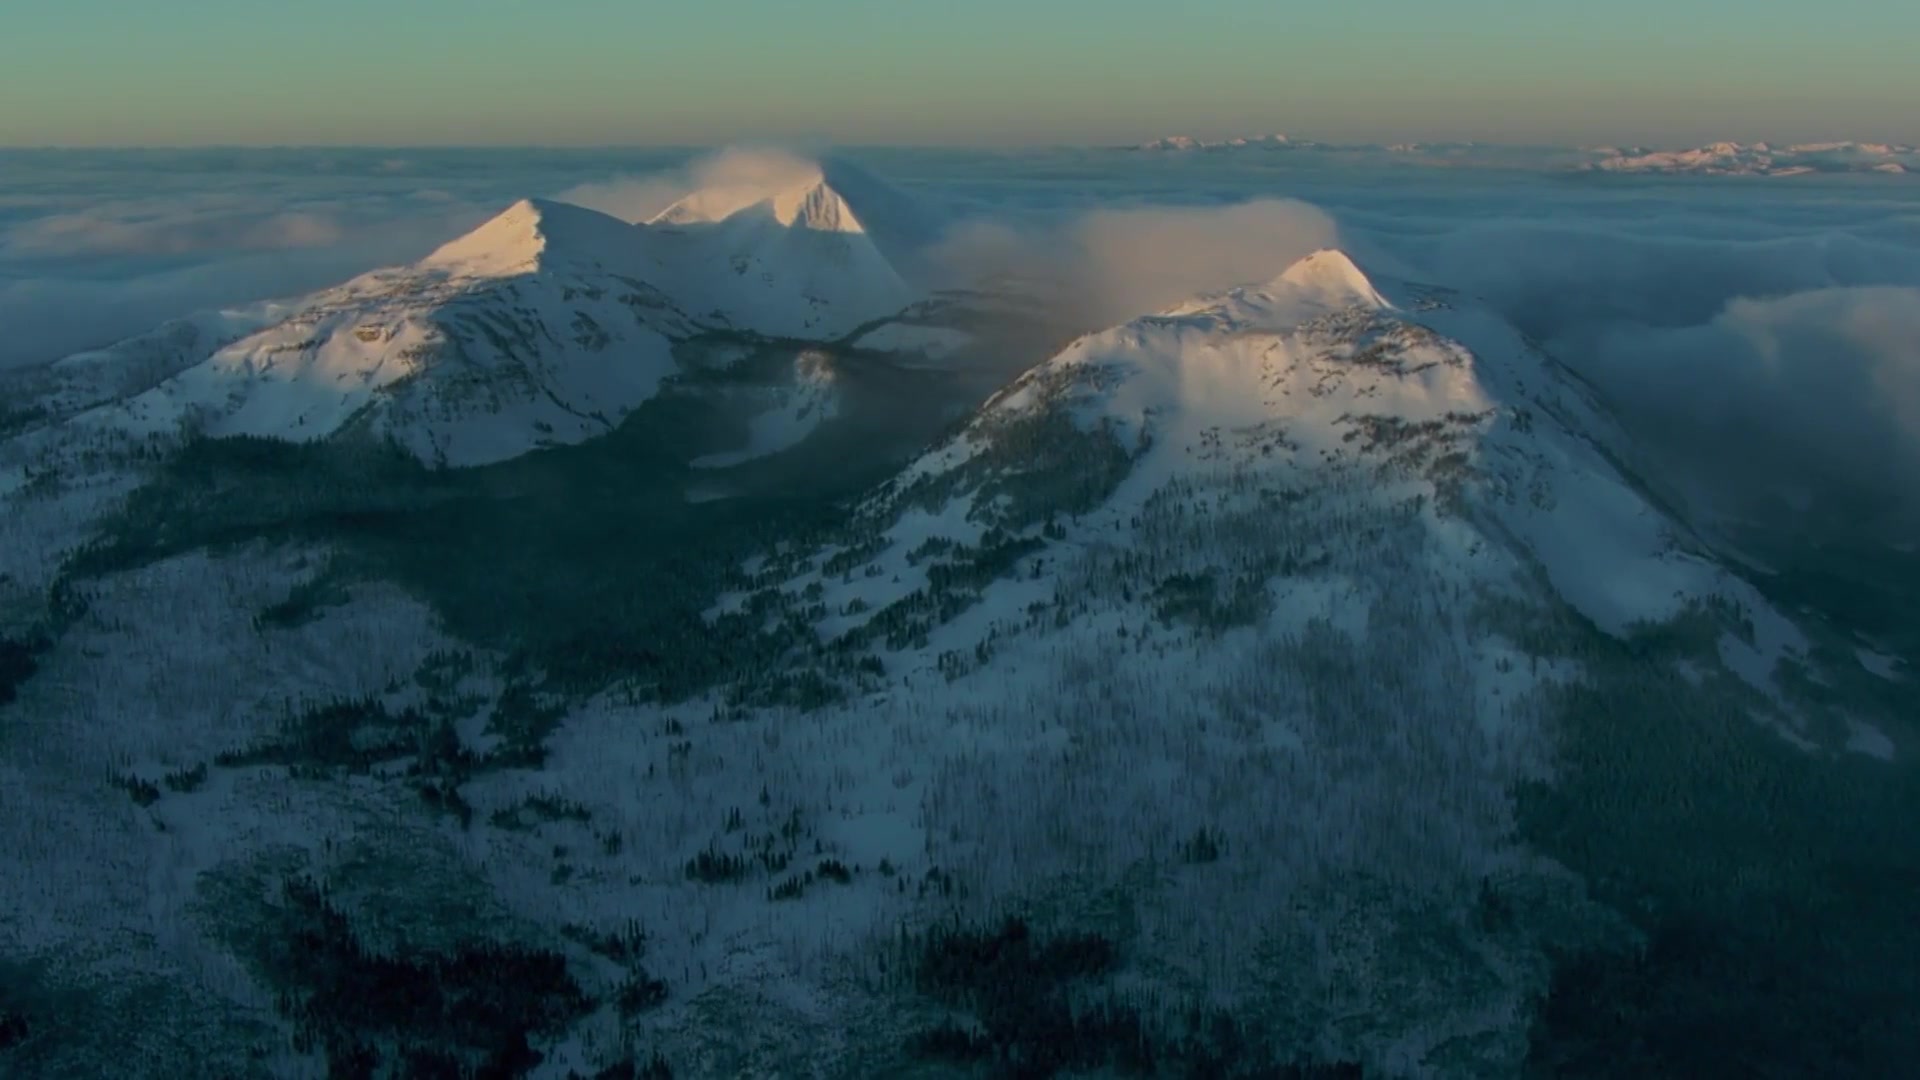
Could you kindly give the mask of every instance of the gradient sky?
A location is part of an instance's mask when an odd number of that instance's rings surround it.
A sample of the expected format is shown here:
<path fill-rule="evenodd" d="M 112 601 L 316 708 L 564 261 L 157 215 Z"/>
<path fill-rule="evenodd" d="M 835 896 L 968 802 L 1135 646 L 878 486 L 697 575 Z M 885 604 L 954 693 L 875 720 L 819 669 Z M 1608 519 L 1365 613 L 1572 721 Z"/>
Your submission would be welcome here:
<path fill-rule="evenodd" d="M 0 22 L 0 145 L 702 145 L 765 138 L 853 143 L 1011 144 L 1124 142 L 1174 132 L 1208 137 L 1275 131 L 1328 140 L 1469 139 L 1512 142 L 1694 142 L 1716 138 L 1920 140 L 1920 4 L 1892 0 L 1360 0 L 1299 5 L 1265 0 L 239 0 L 5 0 Z"/>

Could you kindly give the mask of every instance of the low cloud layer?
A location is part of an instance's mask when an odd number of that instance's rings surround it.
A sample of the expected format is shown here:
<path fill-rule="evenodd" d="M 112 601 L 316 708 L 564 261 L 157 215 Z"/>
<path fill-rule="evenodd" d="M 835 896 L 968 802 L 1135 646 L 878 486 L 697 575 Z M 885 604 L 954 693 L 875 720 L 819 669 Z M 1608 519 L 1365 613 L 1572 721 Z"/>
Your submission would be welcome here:
<path fill-rule="evenodd" d="M 1894 220 L 1891 229 L 1875 222 L 1872 239 L 1850 231 L 1819 229 L 1772 238 L 1682 236 L 1689 224 L 1676 221 L 1663 236 L 1583 228 L 1491 224 L 1391 244 L 1418 272 L 1479 295 L 1601 388 L 1632 434 L 1645 463 L 1710 519 L 1753 521 L 1815 534 L 1864 533 L 1890 544 L 1911 541 L 1920 519 L 1920 357 L 1920 249 Z"/>
<path fill-rule="evenodd" d="M 1697 500 L 1726 515 L 1769 518 L 1807 516 L 1791 524 L 1815 534 L 1867 530 L 1891 543 L 1909 539 L 1920 520 L 1920 309 L 1920 288 L 1882 286 L 1820 289 L 1764 299 L 1736 299 L 1706 323 L 1676 328 L 1627 323 L 1605 327 L 1573 348 L 1569 357 L 1615 400 L 1647 448 L 1676 471 Z"/>
<path fill-rule="evenodd" d="M 332 246 L 343 240 L 343 228 L 332 215 L 307 212 L 290 212 L 258 216 L 242 214 L 192 214 L 143 220 L 127 220 L 99 213 L 58 214 L 34 220 L 12 231 L 7 240 L 18 255 L 63 257 L 84 256 L 183 256 L 206 252 L 269 251 Z"/>
<path fill-rule="evenodd" d="M 372 268 L 418 258 L 458 230 L 476 223 L 483 211 L 471 207 L 439 208 L 402 221 L 345 225 L 318 215 L 278 215 L 242 224 L 226 222 L 213 226 L 187 221 L 159 221 L 130 224 L 68 216 L 43 220 L 9 234 L 5 253 L 14 259 L 0 267 L 0 369 L 49 361 L 76 351 L 100 346 L 194 311 L 316 291 Z"/>
<path fill-rule="evenodd" d="M 1394 245 L 1425 273 L 1489 299 L 1519 325 L 1540 337 L 1554 337 L 1622 321 L 1657 326 L 1705 324 L 1734 299 L 1777 296 L 1825 288 L 1920 282 L 1920 245 L 1864 239 L 1845 231 L 1757 238 L 1654 236 L 1591 225 L 1577 228 L 1496 223 L 1474 225 Z"/>

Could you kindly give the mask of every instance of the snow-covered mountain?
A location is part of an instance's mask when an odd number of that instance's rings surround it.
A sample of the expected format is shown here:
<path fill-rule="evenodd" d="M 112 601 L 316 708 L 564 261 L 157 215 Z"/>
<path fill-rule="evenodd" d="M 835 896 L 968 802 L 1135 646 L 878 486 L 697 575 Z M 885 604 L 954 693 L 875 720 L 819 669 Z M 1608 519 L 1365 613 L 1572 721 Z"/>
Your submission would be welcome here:
<path fill-rule="evenodd" d="M 821 575 L 795 579 L 797 589 L 820 581 L 830 612 L 853 604 L 867 615 L 828 617 L 822 625 L 835 636 L 893 622 L 925 601 L 914 590 L 955 562 L 1020 548 L 1022 560 L 1058 564 L 1052 548 L 1152 549 L 1149 532 L 1200 519 L 1275 513 L 1279 542 L 1238 554 L 1252 563 L 1194 564 L 1191 574 L 1262 572 L 1234 584 L 1256 608 L 1301 612 L 1292 591 L 1335 596 L 1350 583 L 1273 574 L 1273 567 L 1347 559 L 1278 523 L 1377 513 L 1421 534 L 1425 573 L 1463 589 L 1527 596 L 1541 584 L 1607 634 L 1671 619 L 1693 603 L 1730 602 L 1762 627 L 1761 640 L 1727 644 L 1744 668 L 1762 676 L 1798 637 L 1747 586 L 1715 565 L 1613 462 L 1616 434 L 1583 385 L 1490 314 L 1434 288 L 1370 278 L 1338 250 L 1304 259 L 1264 286 L 1203 298 L 1083 339 L 994 398 L 969 427 L 919 462 L 865 508 L 860 542 L 828 557 L 836 566 L 855 551 L 872 555 L 876 569 L 839 585 Z M 920 562 L 909 555 L 919 547 L 954 553 Z M 1037 586 L 1007 586 L 1022 599 Z"/>
<path fill-rule="evenodd" d="M 1719 175 L 1792 176 L 1814 173 L 1869 173 L 1900 174 L 1920 170 L 1920 151 L 1913 147 L 1880 143 L 1830 142 L 1773 146 L 1764 142 L 1748 144 L 1719 142 L 1700 147 L 1674 151 L 1661 151 L 1642 148 L 1604 148 L 1593 151 L 1598 157 L 1581 168 L 1602 172 Z"/>
<path fill-rule="evenodd" d="M 34 406 L 0 428 L 0 1067 L 99 1075 L 138 1044 L 160 1074 L 321 1075 L 330 1070 L 638 1075 L 654 1051 L 680 1075 L 870 1076 L 1019 1066 L 1035 1076 L 1135 1072 L 1312 1076 L 1300 1062 L 1357 1062 L 1370 1076 L 1513 1076 L 1537 1064 L 1554 997 L 1586 1009 L 1695 992 L 1696 922 L 1823 861 L 1826 819 L 1906 821 L 1856 763 L 1905 761 L 1908 657 L 1834 651 L 1803 609 L 1785 615 L 1667 510 L 1591 390 L 1488 309 L 1449 289 L 1368 272 L 1342 251 L 1319 251 L 1268 280 L 1142 315 L 1045 355 L 931 443 L 883 455 L 868 430 L 817 440 L 854 412 L 936 411 L 923 390 L 959 331 L 916 309 L 886 322 L 906 280 L 860 196 L 825 173 L 700 193 L 640 225 L 553 203 L 525 202 L 426 259 L 294 303 L 188 321 L 52 369 Z M 494 470 L 388 468 L 378 455 L 275 453 L 213 439 L 166 454 L 40 453 L 49 432 L 387 433 L 427 460 L 474 464 L 593 435 L 700 375 L 704 395 L 661 421 L 708 435 L 690 458 L 660 453 L 652 423 Z M 1687 946 L 1647 971 L 1637 926 L 1678 902 Z M 1834 872 L 1842 890 L 1880 867 L 1864 840 Z"/>
<path fill-rule="evenodd" d="M 798 175 L 700 190 L 674 204 L 651 220 L 649 232 L 686 309 L 717 322 L 788 337 L 824 339 L 837 337 L 901 311 L 919 298 L 874 240 L 850 203 L 820 170 L 808 170 Z"/>
<path fill-rule="evenodd" d="M 900 826 L 884 809 L 913 806 L 912 844 L 971 891 L 951 908 L 976 920 L 1023 896 L 1077 909 L 1116 895 L 1148 996 L 1190 986 L 1269 1016 L 1324 1058 L 1351 1058 L 1387 1075 L 1512 1075 L 1527 1052 L 1520 1027 L 1541 970 L 1509 939 L 1469 929 L 1441 961 L 1400 935 L 1434 909 L 1504 882 L 1564 928 L 1608 926 L 1553 870 L 1514 846 L 1510 790 L 1549 777 L 1568 695 L 1616 710 L 1656 677 L 1665 695 L 1748 711 L 1755 738 L 1815 743 L 1839 718 L 1782 693 L 1811 650 L 1804 631 L 1713 555 L 1620 462 L 1620 436 L 1586 386 L 1486 309 L 1445 289 L 1366 274 L 1341 251 L 1321 251 L 1264 284 L 1197 299 L 1081 339 L 991 398 L 967 425 L 882 486 L 823 544 L 774 548 L 747 564 L 748 580 L 707 612 L 716 625 L 760 624 L 803 641 L 788 663 L 844 680 L 854 698 L 823 723 L 879 733 L 846 737 L 845 836 L 892 837 Z M 1212 858 L 1214 829 L 1239 838 L 1253 857 L 1218 875 L 1190 871 Z M 1649 656 L 1647 669 L 1621 670 L 1628 655 Z M 1362 951 L 1364 977 L 1344 966 Z"/>
<path fill-rule="evenodd" d="M 598 212 L 547 200 L 524 200 L 411 266 L 375 271 L 306 298 L 183 320 L 110 348 L 64 359 L 33 378 L 24 394 L 34 402 L 13 423 L 63 422 L 139 440 L 190 431 L 212 436 L 249 435 L 311 441 L 356 431 L 391 437 L 428 463 L 471 466 L 511 458 L 539 446 L 573 443 L 610 431 L 682 368 L 675 350 L 695 337 L 822 342 L 883 327 L 921 298 L 868 234 L 849 201 L 817 171 L 776 185 L 731 186 L 695 192 L 647 224 L 631 224 Z M 904 220 L 877 185 L 865 190 L 888 220 Z"/>
<path fill-rule="evenodd" d="M 394 438 L 427 462 L 466 465 L 502 460 L 543 444 L 573 442 L 610 430 L 674 371 L 673 342 L 698 330 L 670 297 L 648 282 L 662 276 L 638 229 L 603 214 L 559 203 L 528 199 L 409 267 L 373 272 L 290 305 L 275 305 L 263 328 L 215 347 L 142 393 L 84 414 L 78 422 L 145 436 L 189 429 L 213 436 L 250 435 L 313 441 L 357 428 Z"/>

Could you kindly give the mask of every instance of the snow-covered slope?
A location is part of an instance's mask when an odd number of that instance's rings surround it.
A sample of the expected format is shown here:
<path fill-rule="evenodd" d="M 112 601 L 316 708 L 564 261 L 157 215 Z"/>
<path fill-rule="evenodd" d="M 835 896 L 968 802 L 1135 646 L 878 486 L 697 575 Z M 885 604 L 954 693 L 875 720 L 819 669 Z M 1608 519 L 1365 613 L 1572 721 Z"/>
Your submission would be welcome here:
<path fill-rule="evenodd" d="M 1118 896 L 1143 986 L 1248 1006 L 1279 1021 L 1323 1057 L 1350 1057 L 1387 1076 L 1512 1075 L 1528 1051 L 1515 1019 L 1540 992 L 1535 961 L 1487 935 L 1435 962 L 1428 917 L 1500 879 L 1576 924 L 1588 917 L 1556 871 L 1515 846 L 1512 788 L 1551 775 L 1560 703 L 1575 693 L 1621 701 L 1616 655 L 1641 649 L 1665 676 L 1753 715 L 1755 738 L 1800 737 L 1810 723 L 1780 696 L 1780 668 L 1807 648 L 1797 628 L 1687 536 L 1613 459 L 1616 432 L 1585 386 L 1491 313 L 1447 290 L 1368 275 L 1343 253 L 1324 250 L 1261 285 L 1203 297 L 1081 339 L 993 396 L 962 429 L 902 470 L 822 541 L 776 547 L 746 565 L 747 580 L 707 611 L 716 626 L 748 621 L 797 640 L 790 669 L 839 679 L 852 699 L 832 715 L 861 732 L 844 750 L 846 787 L 834 795 L 850 837 L 884 837 L 968 884 L 950 909 L 975 920 L 1027 902 L 1086 911 Z M 1195 873 L 1212 852 L 1194 839 L 1222 827 L 1252 855 L 1224 874 Z"/>
<path fill-rule="evenodd" d="M 640 234 L 632 226 L 608 215 L 569 204 L 541 199 L 522 200 L 471 232 L 440 247 L 419 264 L 422 270 L 440 271 L 455 279 L 498 278 L 558 269 L 597 269 L 613 272 L 650 272 L 658 265 L 644 257 Z"/>
<path fill-rule="evenodd" d="M 256 435 L 308 441 L 336 435 L 351 426 L 394 437 L 429 462 L 468 466 L 511 457 L 544 443 L 577 441 L 611 429 L 673 372 L 672 342 L 694 326 L 664 294 L 644 279 L 659 276 L 638 229 L 596 212 L 552 202 L 524 201 L 411 267 L 370 273 L 277 311 L 271 324 L 235 341 L 220 342 L 198 363 L 126 401 L 106 405 L 82 417 L 83 422 L 139 433 L 165 434 L 185 428 L 213 435 Z"/>
<path fill-rule="evenodd" d="M 13 428 L 56 423 L 86 410 L 145 392 L 223 347 L 278 322 L 289 314 L 286 305 L 268 303 L 233 309 L 205 312 L 167 322 L 152 330 L 101 348 L 68 356 L 44 367 L 9 373 L 3 393 L 8 406 L 0 409 L 0 416 L 14 416 Z M 9 428 L 0 423 L 0 434 Z"/>
<path fill-rule="evenodd" d="M 1623 173 L 1675 173 L 1679 174 L 1791 176 L 1813 173 L 1845 173 L 1864 172 L 1900 174 L 1920 169 L 1920 151 L 1913 147 L 1877 143 L 1835 142 L 1800 144 L 1778 147 L 1765 143 L 1718 142 L 1701 147 L 1675 151 L 1656 151 L 1643 148 L 1599 150 L 1600 158 L 1583 166 L 1587 170 Z"/>
<path fill-rule="evenodd" d="M 694 315 L 770 335 L 816 339 L 837 337 L 901 311 L 918 299 L 849 202 L 822 170 L 808 169 L 798 174 L 701 190 L 674 204 L 648 223 L 677 295 Z"/>
<path fill-rule="evenodd" d="M 3 418 L 11 429 L 74 420 L 85 429 L 144 439 L 190 432 L 316 440 L 355 430 L 392 437 L 432 464 L 477 465 L 513 457 L 539 446 L 575 442 L 609 431 L 678 371 L 675 344 L 696 336 L 730 335 L 819 341 L 833 339 L 901 312 L 917 299 L 840 194 L 818 173 L 786 187 L 723 186 L 694 193 L 651 225 L 634 225 L 594 211 L 548 200 L 524 200 L 412 266 L 376 271 L 309 297 L 180 321 L 111 348 L 70 358 L 35 376 L 18 396 L 33 406 Z"/>
<path fill-rule="evenodd" d="M 996 622 L 1019 623 L 1025 607 L 1061 586 L 1051 569 L 1089 550 L 1117 558 L 1156 546 L 1148 534 L 1233 517 L 1265 539 L 1231 556 L 1196 545 L 1192 566 L 1162 565 L 1159 574 L 1211 578 L 1208 604 L 1235 588 L 1260 619 L 1296 619 L 1301 596 L 1349 596 L 1353 581 L 1305 568 L 1347 560 L 1356 544 L 1331 523 L 1377 518 L 1420 553 L 1408 572 L 1448 585 L 1463 597 L 1566 605 L 1595 628 L 1617 637 L 1709 604 L 1736 611 L 1753 633 L 1727 638 L 1723 648 L 1759 686 L 1801 639 L 1744 581 L 1719 567 L 1617 467 L 1610 448 L 1618 437 L 1584 386 L 1493 315 L 1436 288 L 1370 278 L 1341 252 L 1323 250 L 1264 285 L 1198 299 L 1081 340 L 992 399 L 965 430 L 924 457 L 866 505 L 848 543 L 822 555 L 830 565 L 855 564 L 845 583 L 827 573 L 799 574 L 786 588 L 824 587 L 822 633 L 974 647 Z M 1004 556 L 1006 580 L 974 580 L 961 596 L 939 599 L 959 567 Z M 986 613 L 948 634 L 939 625 L 976 605 Z"/>

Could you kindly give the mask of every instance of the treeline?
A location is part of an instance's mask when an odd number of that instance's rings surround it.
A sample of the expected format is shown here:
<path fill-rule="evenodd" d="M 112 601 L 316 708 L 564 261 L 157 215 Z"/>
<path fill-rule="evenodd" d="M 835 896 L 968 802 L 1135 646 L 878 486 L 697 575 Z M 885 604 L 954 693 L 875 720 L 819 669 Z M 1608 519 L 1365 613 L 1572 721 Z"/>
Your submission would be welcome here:
<path fill-rule="evenodd" d="M 909 1036 L 907 1053 L 924 1060 L 986 1068 L 994 1075 L 1037 1079 L 1102 1070 L 1127 1077 L 1192 1076 L 1286 1080 L 1357 1080 L 1364 1074 L 1355 1063 L 1314 1063 L 1301 1051 L 1275 1046 L 1258 1026 L 1242 1024 L 1229 1012 L 1201 1007 L 1175 1008 L 1149 994 L 1116 990 L 1115 981 L 1123 960 L 1116 942 L 1097 932 L 1042 932 L 1017 915 L 980 927 L 949 922 L 902 935 L 894 948 L 914 991 L 967 1019 L 944 1019 Z"/>
<path fill-rule="evenodd" d="M 482 1076 L 524 1077 L 544 1060 L 532 1040 L 556 1035 L 595 1007 L 560 953 L 492 940 L 474 940 L 447 950 L 400 948 L 388 954 L 369 949 L 321 884 L 307 877 L 286 878 L 258 961 L 276 987 L 277 1010 L 294 1024 L 294 1049 L 324 1055 L 331 1075 Z"/>
<path fill-rule="evenodd" d="M 12 703 L 17 697 L 19 689 L 38 669 L 38 656 L 48 646 L 44 640 L 24 641 L 0 636 L 0 707 Z"/>

